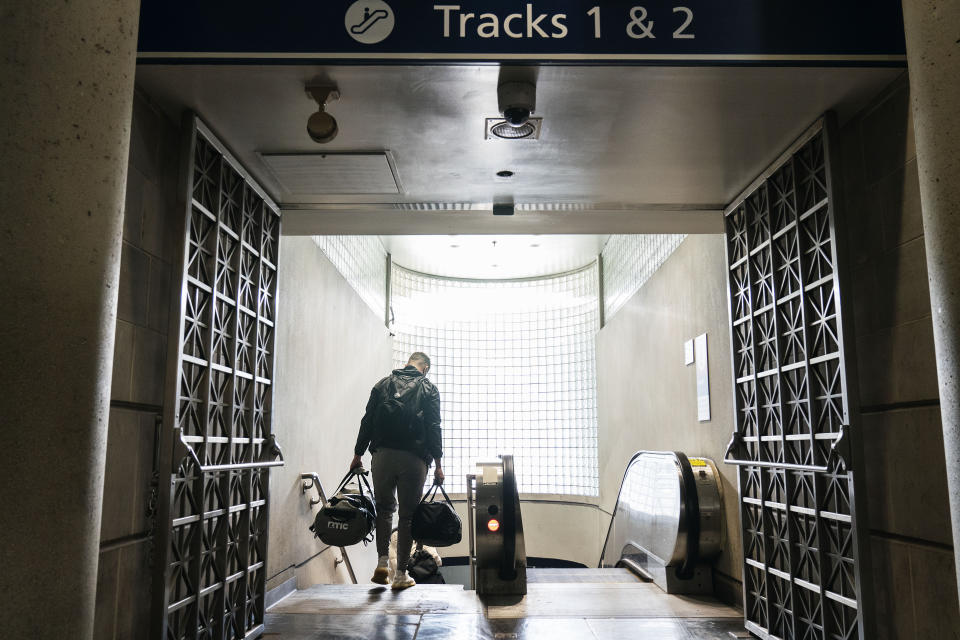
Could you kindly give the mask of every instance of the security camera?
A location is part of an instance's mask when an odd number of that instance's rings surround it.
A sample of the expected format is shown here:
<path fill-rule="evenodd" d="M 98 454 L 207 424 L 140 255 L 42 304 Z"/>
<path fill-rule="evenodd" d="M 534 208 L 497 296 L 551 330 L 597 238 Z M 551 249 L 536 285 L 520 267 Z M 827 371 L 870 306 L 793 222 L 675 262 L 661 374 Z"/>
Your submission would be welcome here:
<path fill-rule="evenodd" d="M 514 127 L 519 127 L 525 124 L 535 110 L 536 88 L 533 83 L 525 82 L 504 82 L 498 86 L 498 107 L 508 124 Z"/>

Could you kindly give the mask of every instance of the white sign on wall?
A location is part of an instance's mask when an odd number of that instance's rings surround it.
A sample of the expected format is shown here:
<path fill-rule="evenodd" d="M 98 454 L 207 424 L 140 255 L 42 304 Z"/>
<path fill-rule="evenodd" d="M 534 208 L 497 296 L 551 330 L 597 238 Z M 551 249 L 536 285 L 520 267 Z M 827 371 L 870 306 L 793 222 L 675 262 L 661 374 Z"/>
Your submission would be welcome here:
<path fill-rule="evenodd" d="M 707 340 L 707 334 L 705 333 L 684 343 L 684 365 L 695 364 L 698 421 L 703 422 L 710 421 L 711 417 L 710 408 L 709 376 Z"/>

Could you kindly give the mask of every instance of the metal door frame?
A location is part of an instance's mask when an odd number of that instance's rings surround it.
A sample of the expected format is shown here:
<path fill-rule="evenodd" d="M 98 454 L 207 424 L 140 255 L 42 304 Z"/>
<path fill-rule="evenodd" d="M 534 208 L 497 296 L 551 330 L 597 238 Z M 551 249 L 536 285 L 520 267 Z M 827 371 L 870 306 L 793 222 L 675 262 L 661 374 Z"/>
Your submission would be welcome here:
<path fill-rule="evenodd" d="M 738 466 L 738 490 L 742 540 L 744 616 L 747 629 L 763 638 L 854 638 L 869 640 L 874 636 L 873 593 L 864 578 L 871 575 L 865 496 L 863 455 L 853 325 L 845 297 L 850 291 L 846 227 L 838 206 L 842 201 L 841 182 L 838 178 L 838 130 L 835 115 L 827 112 L 724 210 L 728 303 L 734 388 L 735 430 L 724 461 Z M 812 357 L 818 342 L 811 343 L 811 293 L 821 293 L 829 287 L 835 320 L 835 351 Z M 831 274 L 808 282 L 810 260 L 821 261 L 823 242 L 816 242 L 817 257 L 809 258 L 804 233 L 819 222 L 828 223 L 814 232 L 829 233 Z M 812 190 L 821 167 L 800 166 L 819 150 L 822 156 L 823 196 L 804 211 L 800 209 L 801 188 L 799 168 L 809 172 L 807 184 Z M 842 402 L 839 430 L 817 432 L 822 408 L 835 411 L 838 396 Z M 815 382 L 829 387 L 819 396 L 812 390 L 816 366 L 823 364 L 828 372 L 831 359 L 838 365 L 830 381 L 820 376 Z M 764 440 L 761 407 L 779 422 L 779 439 L 775 434 Z M 809 433 L 789 433 L 788 416 L 807 422 Z M 758 349 L 758 316 L 769 314 L 762 347 Z M 761 377 L 777 383 L 768 389 L 767 405 L 760 405 Z M 784 279 L 789 279 L 796 264 L 794 290 L 781 297 Z M 852 595 L 833 592 L 829 587 L 839 583 L 841 591 L 851 587 L 847 573 L 853 571 Z M 793 395 L 785 401 L 784 382 L 793 374 L 799 383 L 788 389 Z M 766 217 L 759 225 L 764 237 L 753 247 L 755 220 Z M 815 316 L 822 331 L 829 328 L 829 312 Z M 810 450 L 801 462 L 787 457 L 802 452 L 808 438 Z M 773 369 L 760 371 L 766 354 L 773 353 Z M 804 354 L 786 364 L 784 349 Z M 780 199 L 775 214 L 771 188 Z M 795 260 L 778 251 L 795 249 Z M 840 507 L 845 500 L 849 509 L 828 509 L 829 503 Z M 774 460 L 765 459 L 780 444 Z M 769 264 L 758 267 L 768 252 Z"/>
<path fill-rule="evenodd" d="M 207 126 L 192 112 L 183 117 L 178 206 L 182 207 L 178 261 L 181 277 L 173 285 L 161 443 L 158 524 L 153 556 L 153 584 L 150 638 L 154 640 L 257 638 L 263 633 L 269 512 L 269 467 L 284 464 L 272 430 L 272 401 L 277 311 L 277 290 L 281 217 L 279 208 Z"/>

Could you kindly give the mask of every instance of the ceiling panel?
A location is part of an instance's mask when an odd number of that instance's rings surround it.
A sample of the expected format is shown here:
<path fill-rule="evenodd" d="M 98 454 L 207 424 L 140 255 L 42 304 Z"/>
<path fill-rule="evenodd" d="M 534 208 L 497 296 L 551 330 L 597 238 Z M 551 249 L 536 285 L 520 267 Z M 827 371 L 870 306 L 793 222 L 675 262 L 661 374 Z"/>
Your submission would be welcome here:
<path fill-rule="evenodd" d="M 400 191 L 385 153 L 299 153 L 295 154 L 263 154 L 259 157 L 269 169 L 284 195 L 283 199 L 320 197 L 330 194 L 398 194 Z"/>
<path fill-rule="evenodd" d="M 536 116 L 544 118 L 539 140 L 485 140 L 485 118 L 497 116 L 498 65 L 318 66 L 139 65 L 136 83 L 175 119 L 185 108 L 197 111 L 286 210 L 297 209 L 296 233 L 359 232 L 377 234 L 403 232 L 393 204 L 428 203 L 563 203 L 581 205 L 586 214 L 561 210 L 529 216 L 515 229 L 531 232 L 611 233 L 618 229 L 643 229 L 629 220 L 631 210 L 669 212 L 687 209 L 718 209 L 730 201 L 812 122 L 828 109 L 836 109 L 842 119 L 850 117 L 901 73 L 902 69 L 751 67 L 542 66 L 538 71 Z M 282 189 L 261 155 L 316 153 L 390 153 L 402 191 L 398 193 L 360 193 L 332 184 L 297 192 Z M 318 106 L 304 93 L 305 84 L 318 81 L 335 82 L 342 97 L 326 109 L 339 121 L 338 138 L 323 146 L 308 138 L 305 122 Z M 503 233 L 512 230 L 510 221 L 447 213 L 419 223 L 418 233 Z M 627 215 L 584 217 L 597 210 Z M 358 213 L 339 209 L 340 205 L 361 205 Z M 514 172 L 510 179 L 496 177 L 501 169 Z M 363 205 L 390 205 L 372 208 L 369 216 L 362 213 Z"/>

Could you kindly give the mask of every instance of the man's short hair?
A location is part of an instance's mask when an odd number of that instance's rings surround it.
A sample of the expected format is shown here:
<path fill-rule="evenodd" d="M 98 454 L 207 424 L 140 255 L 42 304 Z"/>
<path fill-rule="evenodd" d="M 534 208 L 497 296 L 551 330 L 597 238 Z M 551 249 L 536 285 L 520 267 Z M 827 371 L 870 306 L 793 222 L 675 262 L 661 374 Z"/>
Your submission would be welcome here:
<path fill-rule="evenodd" d="M 409 357 L 407 365 L 411 364 L 420 363 L 428 367 L 430 366 L 430 359 L 425 353 L 421 352 L 415 352 Z"/>

